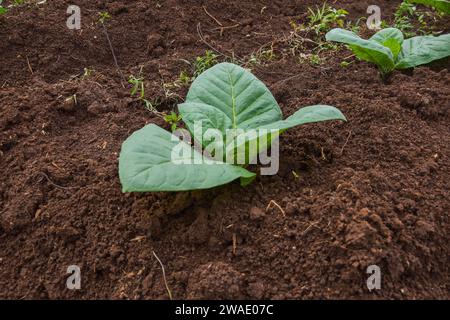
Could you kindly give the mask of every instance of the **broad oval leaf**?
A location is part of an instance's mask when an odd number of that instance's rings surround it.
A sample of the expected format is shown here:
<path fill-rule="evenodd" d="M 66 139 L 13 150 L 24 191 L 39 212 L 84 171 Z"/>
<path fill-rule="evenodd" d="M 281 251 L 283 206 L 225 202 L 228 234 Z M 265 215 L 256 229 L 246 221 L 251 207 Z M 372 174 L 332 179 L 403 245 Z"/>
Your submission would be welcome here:
<path fill-rule="evenodd" d="M 241 177 L 241 184 L 245 185 L 253 180 L 255 174 L 243 168 L 208 159 L 212 164 L 203 163 L 199 164 L 194 163 L 194 158 L 207 161 L 200 153 L 165 130 L 152 123 L 133 133 L 123 144 L 119 160 L 119 175 L 122 186 L 123 192 L 173 191 L 184 191 L 198 189 L 206 189 L 225 184 Z M 173 152 L 177 146 L 186 151 L 181 157 L 174 157 Z M 184 164 L 182 160 L 186 160 Z"/>
<path fill-rule="evenodd" d="M 408 39 L 403 42 L 401 54 L 399 54 L 398 61 L 395 68 L 404 69 L 426 64 L 430 62 L 450 56 L 450 33 L 436 37 L 432 36 L 418 36 Z"/>
<path fill-rule="evenodd" d="M 353 32 L 339 28 L 334 28 L 326 34 L 326 41 L 334 41 L 348 44 L 358 58 L 371 62 L 376 64 L 383 73 L 387 73 L 393 70 L 394 66 L 394 56 L 390 49 L 375 41 L 367 40 L 361 38 Z"/>
<path fill-rule="evenodd" d="M 185 103 L 179 110 L 183 119 L 192 133 L 192 117 L 186 115 L 192 109 L 196 108 L 191 103 L 204 104 L 211 106 L 208 110 L 213 108 L 228 118 L 229 129 L 235 128 L 248 129 L 254 128 L 280 120 L 282 117 L 281 111 L 276 101 L 268 88 L 248 70 L 234 64 L 228 63 L 221 63 L 214 66 L 203 73 L 193 82 L 188 93 Z"/>

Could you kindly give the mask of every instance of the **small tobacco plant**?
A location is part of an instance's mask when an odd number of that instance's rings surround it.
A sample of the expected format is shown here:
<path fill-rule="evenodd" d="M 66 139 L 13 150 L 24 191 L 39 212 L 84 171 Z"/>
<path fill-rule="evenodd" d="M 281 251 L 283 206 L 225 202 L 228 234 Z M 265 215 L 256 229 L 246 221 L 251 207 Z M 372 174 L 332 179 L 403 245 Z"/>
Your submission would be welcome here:
<path fill-rule="evenodd" d="M 280 108 L 268 88 L 245 68 L 229 63 L 220 63 L 207 70 L 197 77 L 191 86 L 184 103 L 178 105 L 181 118 L 196 141 L 203 141 L 195 149 L 183 140 L 154 124 L 149 124 L 134 133 L 123 143 L 119 160 L 119 175 L 123 192 L 174 191 L 181 191 L 210 188 L 228 183 L 240 177 L 242 186 L 249 183 L 257 176 L 243 167 L 227 161 L 228 157 L 220 159 L 208 157 L 201 149 L 207 150 L 213 144 L 210 140 L 202 139 L 210 128 L 222 138 L 232 132 L 257 130 L 260 134 L 251 141 L 258 141 L 256 154 L 268 149 L 276 136 L 271 134 L 275 131 L 279 133 L 298 125 L 329 120 L 346 120 L 343 114 L 335 107 L 323 105 L 316 105 L 302 108 L 283 121 Z M 225 149 L 233 153 L 240 147 L 245 146 L 250 141 L 239 139 L 241 133 L 236 133 Z M 173 151 L 180 146 L 189 151 L 178 159 L 173 158 Z M 200 133 L 196 125 L 201 122 Z M 260 129 L 271 130 L 270 134 Z M 180 159 L 189 161 L 180 163 Z"/>
<path fill-rule="evenodd" d="M 407 0 L 407 2 L 411 3 L 420 4 L 432 7 L 438 11 L 445 14 L 450 14 L 450 1 L 444 0 Z"/>
<path fill-rule="evenodd" d="M 334 41 L 347 44 L 353 52 L 359 59 L 371 62 L 377 65 L 383 78 L 396 69 L 406 69 L 429 63 L 435 60 L 441 59 L 450 56 L 450 34 L 438 36 L 416 36 L 405 40 L 403 34 L 399 29 L 393 28 L 387 28 L 381 30 L 367 40 L 361 38 L 353 32 L 343 29 L 337 28 L 328 32 L 326 36 L 327 41 Z"/>

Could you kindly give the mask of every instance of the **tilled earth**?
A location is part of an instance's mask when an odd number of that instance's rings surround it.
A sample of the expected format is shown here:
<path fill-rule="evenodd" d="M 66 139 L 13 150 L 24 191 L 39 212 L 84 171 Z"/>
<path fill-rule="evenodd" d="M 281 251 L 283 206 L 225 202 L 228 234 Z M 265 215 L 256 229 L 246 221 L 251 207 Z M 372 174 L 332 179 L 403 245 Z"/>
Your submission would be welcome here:
<path fill-rule="evenodd" d="M 289 22 L 306 23 L 307 7 L 322 4 L 318 1 L 134 1 L 53 1 L 14 8 L 0 18 L 0 171 L 0 298 L 76 299 L 168 299 L 157 255 L 165 266 L 169 288 L 176 299 L 255 299 L 378 298 L 449 299 L 450 185 L 450 77 L 448 60 L 405 72 L 395 72 L 386 84 L 380 81 L 376 68 L 364 62 L 354 62 L 345 68 L 339 63 L 352 54 L 345 50 L 323 54 L 322 64 L 300 63 L 297 56 L 282 53 L 283 39 L 292 30 Z M 286 117 L 307 104 L 330 104 L 340 108 L 350 121 L 312 124 L 290 130 L 281 137 L 280 172 L 275 176 L 263 176 L 244 189 L 236 183 L 213 190 L 191 193 L 122 194 L 117 172 L 121 144 L 133 131 L 151 122 L 169 129 L 167 124 L 135 99 L 117 71 L 102 27 L 96 22 L 99 11 L 109 11 L 112 17 L 106 26 L 123 75 L 142 73 L 145 77 L 146 97 L 159 102 L 158 110 L 169 113 L 186 94 L 186 86 L 164 91 L 163 83 L 173 83 L 188 64 L 212 46 L 223 54 L 219 59 L 246 59 L 269 43 L 275 43 L 276 58 L 252 67 L 253 72 L 270 87 Z M 378 4 L 388 21 L 400 1 L 363 1 L 349 0 L 332 3 L 349 11 L 350 21 L 365 15 L 368 4 Z M 82 11 L 82 30 L 67 30 L 67 5 L 78 4 Z M 366 285 L 368 265 L 379 265 L 382 273 L 382 289 L 370 292 Z M 81 266 L 82 288 L 74 291 L 66 289 L 67 266 Z M 282 209 L 266 207 L 274 200 Z M 448 32 L 449 22 L 444 20 L 443 26 Z M 76 102 L 65 99 L 76 94 Z M 93 72 L 83 76 L 85 67 Z"/>

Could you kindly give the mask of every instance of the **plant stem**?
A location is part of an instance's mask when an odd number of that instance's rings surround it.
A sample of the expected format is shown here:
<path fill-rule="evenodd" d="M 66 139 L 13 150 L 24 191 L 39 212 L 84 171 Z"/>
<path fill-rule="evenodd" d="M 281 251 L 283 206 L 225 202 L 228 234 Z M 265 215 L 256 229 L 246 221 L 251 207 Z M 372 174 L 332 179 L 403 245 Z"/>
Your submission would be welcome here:
<path fill-rule="evenodd" d="M 118 72 L 121 77 L 121 84 L 123 88 L 125 88 L 124 83 L 126 80 L 119 66 L 111 41 L 105 25 L 102 21 L 101 23 L 102 27 L 106 37 L 112 54 L 116 68 Z"/>

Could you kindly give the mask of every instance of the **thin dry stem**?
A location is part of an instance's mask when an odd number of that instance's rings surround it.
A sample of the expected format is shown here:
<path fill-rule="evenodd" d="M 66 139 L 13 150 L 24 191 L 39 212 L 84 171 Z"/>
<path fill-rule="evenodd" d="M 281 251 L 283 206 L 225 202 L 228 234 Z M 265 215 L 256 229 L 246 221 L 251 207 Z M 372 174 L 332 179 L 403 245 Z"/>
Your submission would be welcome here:
<path fill-rule="evenodd" d="M 153 254 L 159 263 L 161 267 L 163 275 L 163 279 L 165 284 L 166 289 L 168 293 L 170 300 L 173 300 L 171 291 L 169 287 L 167 282 L 165 270 L 164 266 L 159 258 L 153 250 L 152 252 Z"/>

